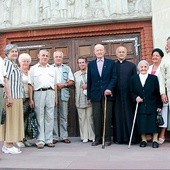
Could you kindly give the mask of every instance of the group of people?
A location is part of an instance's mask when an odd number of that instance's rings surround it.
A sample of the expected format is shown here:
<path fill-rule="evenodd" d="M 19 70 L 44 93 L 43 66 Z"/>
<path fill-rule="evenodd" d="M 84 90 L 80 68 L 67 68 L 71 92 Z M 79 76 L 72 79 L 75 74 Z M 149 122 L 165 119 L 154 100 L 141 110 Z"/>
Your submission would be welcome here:
<path fill-rule="evenodd" d="M 19 54 L 17 45 L 13 44 L 8 44 L 5 48 L 4 52 L 6 57 L 3 61 L 0 57 L 1 72 L 0 70 L 0 109 L 5 108 L 7 114 L 5 124 L 0 125 L 0 140 L 5 141 L 2 150 L 5 153 L 16 154 L 21 153 L 20 147 L 31 146 L 31 145 L 24 133 L 25 129 L 24 120 L 27 116 L 29 107 L 35 109 L 39 134 L 37 138 L 36 147 L 41 150 L 44 146 L 51 147 L 55 147 L 56 142 L 72 143 L 68 138 L 67 124 L 68 110 L 68 103 L 70 95 L 69 88 L 75 86 L 75 103 L 78 114 L 80 137 L 83 143 L 90 141 L 92 146 L 96 146 L 102 144 L 103 136 L 103 125 L 105 132 L 105 146 L 110 146 L 112 142 L 112 135 L 114 142 L 120 144 L 129 142 L 135 108 L 138 104 L 137 115 L 137 119 L 132 140 L 133 143 L 140 143 L 140 147 L 146 147 L 149 139 L 152 139 L 152 148 L 158 148 L 165 140 L 165 132 L 168 125 L 168 104 L 170 95 L 169 78 L 170 66 L 169 54 L 165 56 L 161 49 L 157 48 L 152 51 L 152 57 L 153 65 L 149 66 L 149 64 L 146 60 L 142 60 L 138 63 L 137 70 L 136 65 L 126 60 L 127 50 L 124 46 L 119 46 L 116 50 L 117 61 L 105 58 L 105 47 L 101 44 L 94 45 L 94 53 L 97 58 L 88 63 L 86 57 L 82 56 L 78 58 L 77 63 L 80 69 L 73 74 L 70 67 L 63 63 L 64 52 L 56 50 L 53 54 L 54 64 L 50 65 L 48 62 L 50 58 L 50 52 L 46 49 L 40 49 L 38 54 L 39 62 L 29 69 L 31 61 L 31 56 L 26 53 Z M 158 112 L 161 112 L 165 123 L 160 129 L 160 133 L 158 136 L 159 128 L 156 122 Z M 170 53 L 170 38 L 168 38 L 166 47 L 167 53 Z M 18 59 L 20 67 L 16 64 Z M 106 115 L 104 120 L 104 111 Z M 3 94 L 4 89 L 5 97 Z"/>

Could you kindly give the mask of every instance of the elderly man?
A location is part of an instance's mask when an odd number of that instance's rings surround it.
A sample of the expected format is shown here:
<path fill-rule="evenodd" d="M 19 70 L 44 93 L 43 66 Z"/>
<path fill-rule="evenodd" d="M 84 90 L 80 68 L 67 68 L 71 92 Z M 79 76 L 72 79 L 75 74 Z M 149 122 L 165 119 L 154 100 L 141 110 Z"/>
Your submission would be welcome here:
<path fill-rule="evenodd" d="M 94 125 L 95 136 L 95 140 L 92 144 L 92 146 L 96 146 L 102 143 L 102 130 L 104 106 L 104 96 L 108 97 L 107 98 L 106 115 L 106 132 L 105 145 L 110 147 L 111 143 L 111 128 L 112 108 L 112 102 L 114 98 L 114 88 L 116 85 L 117 77 L 115 64 L 113 60 L 107 59 L 104 57 L 105 53 L 105 49 L 103 45 L 99 44 L 96 44 L 94 48 L 94 53 L 96 57 L 96 59 L 92 61 L 88 64 L 87 80 L 87 96 L 88 100 L 90 100 L 92 104 L 93 115 Z"/>
<path fill-rule="evenodd" d="M 48 147 L 54 147 L 53 140 L 53 135 L 54 115 L 54 108 L 57 96 L 56 79 L 56 70 L 50 65 L 48 63 L 50 56 L 49 52 L 45 49 L 41 49 L 43 50 L 40 50 L 38 55 L 39 61 L 37 64 L 32 67 L 31 67 L 30 71 L 28 85 L 29 83 L 29 102 L 31 107 L 34 107 L 36 113 L 37 119 L 39 125 L 38 130 L 39 128 L 39 134 L 37 139 L 38 141 L 36 144 L 38 149 L 40 149 L 44 148 L 45 143 Z"/>
<path fill-rule="evenodd" d="M 160 87 L 160 91 L 163 104 L 164 103 L 169 103 L 169 107 L 170 105 L 170 36 L 169 38 L 168 36 L 166 45 L 165 49 L 167 53 L 162 59 L 161 61 L 160 68 L 160 77 L 159 81 Z M 170 110 L 169 111 L 170 113 Z"/>
<path fill-rule="evenodd" d="M 69 88 L 74 85 L 74 77 L 70 67 L 64 64 L 63 63 L 63 52 L 61 51 L 55 51 L 53 55 L 54 60 L 54 64 L 53 65 L 57 71 L 57 80 L 58 98 L 58 107 L 55 108 L 54 125 L 54 129 L 53 133 L 54 137 L 53 143 L 57 143 L 59 139 L 63 142 L 65 143 L 69 143 L 71 142 L 68 138 L 67 124 L 68 108 L 68 102 L 70 95 Z"/>
<path fill-rule="evenodd" d="M 136 75 L 137 73 L 136 65 L 133 63 L 126 60 L 127 54 L 127 49 L 123 46 L 119 46 L 116 50 L 117 61 L 116 64 L 117 75 L 118 81 L 115 92 L 116 99 L 114 103 L 113 112 L 113 141 L 120 144 L 123 143 L 128 143 L 130 136 L 132 125 L 134 113 L 134 108 L 132 104 L 132 100 L 129 97 L 129 92 L 130 80 L 131 76 Z M 135 130 L 135 132 L 132 140 L 135 144 L 138 140 L 137 139 L 137 134 Z"/>
<path fill-rule="evenodd" d="M 75 94 L 77 113 L 78 111 L 79 125 L 80 137 L 83 142 L 84 143 L 90 141 L 94 141 L 95 136 L 94 134 L 93 119 L 92 112 L 92 108 L 91 104 L 87 99 L 87 58 L 83 57 L 85 56 L 80 56 L 77 61 L 78 65 L 80 70 L 74 73 L 75 81 Z"/>

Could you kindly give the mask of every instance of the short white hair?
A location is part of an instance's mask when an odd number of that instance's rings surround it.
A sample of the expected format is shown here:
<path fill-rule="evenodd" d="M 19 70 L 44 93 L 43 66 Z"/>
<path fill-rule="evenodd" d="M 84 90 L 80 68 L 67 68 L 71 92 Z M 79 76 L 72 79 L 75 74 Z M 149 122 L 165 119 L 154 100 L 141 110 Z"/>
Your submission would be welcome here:
<path fill-rule="evenodd" d="M 140 69 L 140 67 L 142 63 L 145 63 L 147 65 L 147 69 L 149 69 L 149 64 L 146 60 L 142 60 L 138 63 L 137 67 L 139 71 Z"/>
<path fill-rule="evenodd" d="M 31 63 L 31 56 L 27 53 L 23 53 L 19 55 L 18 60 L 20 64 L 24 58 L 25 59 L 29 60 L 29 63 Z"/>

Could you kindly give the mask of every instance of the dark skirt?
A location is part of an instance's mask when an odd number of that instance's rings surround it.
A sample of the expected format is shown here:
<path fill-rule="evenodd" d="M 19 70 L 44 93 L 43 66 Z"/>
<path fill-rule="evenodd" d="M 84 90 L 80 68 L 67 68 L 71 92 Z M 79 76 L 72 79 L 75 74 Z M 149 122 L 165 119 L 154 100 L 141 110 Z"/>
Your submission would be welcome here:
<path fill-rule="evenodd" d="M 138 114 L 137 116 L 137 120 L 138 130 L 140 134 L 151 133 L 158 133 L 158 129 L 159 130 L 157 125 L 156 120 L 157 115 L 155 114 Z"/>

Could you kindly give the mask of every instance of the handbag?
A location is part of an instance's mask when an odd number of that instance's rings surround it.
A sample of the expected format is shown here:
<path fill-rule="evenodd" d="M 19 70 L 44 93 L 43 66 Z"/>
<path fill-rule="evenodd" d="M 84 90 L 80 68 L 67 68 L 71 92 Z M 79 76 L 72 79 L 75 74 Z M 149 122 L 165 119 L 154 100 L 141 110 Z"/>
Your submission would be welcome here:
<path fill-rule="evenodd" d="M 25 122 L 26 124 L 25 133 L 26 137 L 31 138 L 29 139 L 34 139 L 38 137 L 39 133 L 38 128 L 38 122 L 36 118 L 36 114 L 33 108 L 28 108 L 27 114 L 27 118 Z"/>
<path fill-rule="evenodd" d="M 1 109 L 0 116 L 0 123 L 2 126 L 5 122 L 6 118 L 6 111 L 3 107 L 3 109 Z"/>
<path fill-rule="evenodd" d="M 158 126 L 162 126 L 164 124 L 164 120 L 160 111 L 157 116 L 157 124 Z"/>

